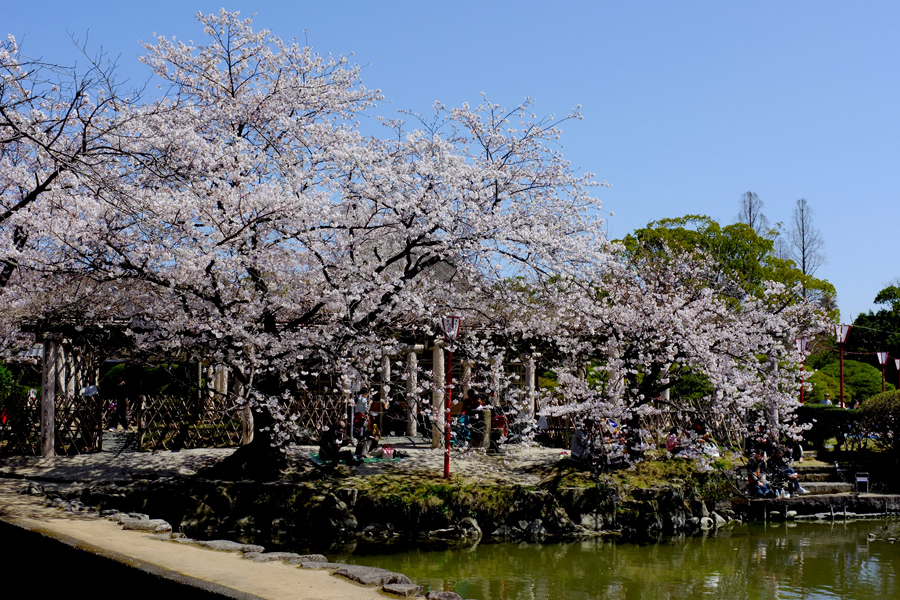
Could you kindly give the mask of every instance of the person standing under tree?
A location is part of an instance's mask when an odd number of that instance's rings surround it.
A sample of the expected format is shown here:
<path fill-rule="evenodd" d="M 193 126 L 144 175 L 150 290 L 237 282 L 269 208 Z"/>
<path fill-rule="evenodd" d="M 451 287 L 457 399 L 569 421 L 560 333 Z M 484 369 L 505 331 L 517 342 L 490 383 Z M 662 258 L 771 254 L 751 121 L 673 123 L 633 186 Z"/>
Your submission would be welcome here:
<path fill-rule="evenodd" d="M 370 409 L 372 404 L 369 394 L 368 388 L 362 388 L 355 403 L 353 427 L 353 436 L 361 439 L 365 438 Z"/>
<path fill-rule="evenodd" d="M 127 384 L 123 376 L 118 375 L 115 379 L 108 395 L 109 399 L 110 416 L 109 431 L 116 431 L 119 425 L 124 429 L 128 428 L 127 417 L 128 396 L 127 393 Z"/>

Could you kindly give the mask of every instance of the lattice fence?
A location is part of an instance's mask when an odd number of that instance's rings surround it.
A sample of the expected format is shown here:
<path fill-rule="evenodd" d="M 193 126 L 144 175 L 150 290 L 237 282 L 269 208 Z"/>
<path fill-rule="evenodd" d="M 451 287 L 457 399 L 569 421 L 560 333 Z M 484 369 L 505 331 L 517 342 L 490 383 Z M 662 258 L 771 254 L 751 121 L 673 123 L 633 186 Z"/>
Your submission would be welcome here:
<path fill-rule="evenodd" d="M 40 414 L 39 399 L 10 399 L 0 407 L 0 456 L 32 456 L 40 453 Z"/>
<path fill-rule="evenodd" d="M 73 455 L 85 453 L 99 452 L 102 448 L 102 433 L 104 416 L 106 412 L 104 402 L 96 397 L 89 398 L 69 396 L 56 396 L 56 452 L 60 455 Z"/>
<path fill-rule="evenodd" d="M 220 399 L 207 400 L 201 403 L 195 399 L 162 397 L 144 399 L 142 405 L 134 412 L 138 428 L 140 450 L 174 450 L 194 448 L 225 447 L 234 447 L 241 444 L 242 436 L 242 426 L 239 407 Z"/>
<path fill-rule="evenodd" d="M 294 397 L 288 407 L 288 413 L 297 426 L 297 432 L 292 438 L 293 442 L 299 444 L 310 444 L 318 441 L 319 435 L 324 426 L 330 425 L 339 418 L 347 418 L 348 412 L 348 405 L 346 399 L 338 394 L 325 394 L 303 393 Z"/>
<path fill-rule="evenodd" d="M 224 400 L 209 399 L 201 403 L 195 399 L 161 397 L 129 402 L 128 423 L 137 425 L 140 450 L 172 450 L 211 447 L 236 447 L 242 443 L 242 425 L 240 408 Z M 58 397 L 56 404 L 56 452 L 61 456 L 102 451 L 102 433 L 109 425 L 113 415 L 106 402 L 96 398 Z M 40 398 L 29 398 L 17 403 L 7 403 L 0 407 L 0 456 L 31 456 L 40 454 Z M 325 394 L 308 392 L 296 395 L 286 407 L 289 418 L 297 424 L 297 431 L 292 441 L 298 444 L 316 443 L 323 427 L 347 416 L 348 406 L 346 399 L 339 394 Z"/>
<path fill-rule="evenodd" d="M 101 451 L 102 443 L 102 429 L 105 412 L 103 403 L 96 399 L 67 396 L 57 396 L 56 401 L 56 433 L 55 448 L 57 455 L 71 455 Z M 31 456 L 40 454 L 40 398 L 23 398 L 17 402 L 5 402 L 0 409 L 0 456 Z"/>

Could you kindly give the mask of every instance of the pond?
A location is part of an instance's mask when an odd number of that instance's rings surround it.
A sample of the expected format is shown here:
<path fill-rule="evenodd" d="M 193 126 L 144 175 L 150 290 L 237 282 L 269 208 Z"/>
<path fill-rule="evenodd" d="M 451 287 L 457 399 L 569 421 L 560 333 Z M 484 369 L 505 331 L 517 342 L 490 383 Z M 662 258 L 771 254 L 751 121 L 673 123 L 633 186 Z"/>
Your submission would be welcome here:
<path fill-rule="evenodd" d="M 775 525 L 742 525 L 702 537 L 684 537 L 651 544 L 614 543 L 600 540 L 562 544 L 482 544 L 467 550 L 435 550 L 407 549 L 378 554 L 370 553 L 376 548 L 359 546 L 354 553 L 332 557 L 342 562 L 381 567 L 403 573 L 427 589 L 456 591 L 464 598 L 483 600 L 556 600 L 708 598 L 813 599 L 846 598 L 856 600 L 900 598 L 897 575 L 900 564 L 900 524 L 895 521 L 862 521 L 830 524 L 790 523 Z"/>

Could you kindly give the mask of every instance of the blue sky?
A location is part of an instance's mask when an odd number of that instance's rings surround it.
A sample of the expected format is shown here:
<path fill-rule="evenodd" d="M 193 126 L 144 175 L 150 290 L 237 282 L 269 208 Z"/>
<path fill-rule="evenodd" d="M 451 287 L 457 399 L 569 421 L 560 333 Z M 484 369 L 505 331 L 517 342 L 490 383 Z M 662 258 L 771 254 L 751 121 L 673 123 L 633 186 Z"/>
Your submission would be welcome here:
<path fill-rule="evenodd" d="M 399 109 L 427 112 L 436 99 L 446 104 L 477 103 L 483 91 L 490 101 L 511 106 L 527 96 L 537 99 L 537 112 L 562 114 L 580 103 L 585 120 L 565 124 L 563 152 L 573 165 L 613 184 L 597 191 L 605 209 L 616 214 L 608 220 L 610 237 L 620 237 L 654 219 L 704 213 L 726 224 L 734 220 L 742 193 L 752 189 L 763 200 L 769 221 L 788 221 L 797 198 L 807 198 L 825 241 L 826 264 L 816 274 L 834 283 L 844 322 L 870 308 L 877 292 L 900 275 L 894 231 L 900 226 L 898 171 L 900 156 L 900 2 L 710 2 L 576 2 L 490 1 L 306 2 L 297 0 L 233 3 L 224 7 L 255 16 L 254 26 L 310 43 L 319 53 L 353 54 L 368 87 L 382 89 L 385 99 L 376 112 L 391 116 Z M 40 3 L 7 3 L 0 18 L 0 33 L 14 33 L 28 54 L 63 63 L 77 60 L 70 33 L 119 57 L 121 74 L 141 82 L 147 73 L 137 62 L 138 38 L 150 42 L 153 32 L 186 39 L 202 39 L 194 13 L 219 11 L 222 2 L 45 1 Z"/>

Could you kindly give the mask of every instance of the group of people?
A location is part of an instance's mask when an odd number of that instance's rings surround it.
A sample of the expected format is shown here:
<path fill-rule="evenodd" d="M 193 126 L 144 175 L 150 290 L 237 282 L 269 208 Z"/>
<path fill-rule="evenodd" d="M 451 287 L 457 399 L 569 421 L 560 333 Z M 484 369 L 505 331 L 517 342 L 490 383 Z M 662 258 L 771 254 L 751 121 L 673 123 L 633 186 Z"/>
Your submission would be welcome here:
<path fill-rule="evenodd" d="M 792 461 L 802 459 L 802 447 L 797 443 L 792 444 L 788 451 L 765 433 L 764 429 L 761 425 L 756 432 L 748 437 L 746 445 L 748 460 L 746 467 L 749 496 L 756 498 L 773 498 L 783 494 L 792 496 L 809 493 L 800 485 L 797 472 L 790 466 Z"/>
<path fill-rule="evenodd" d="M 595 420 L 587 417 L 574 433 L 570 449 L 572 458 L 595 473 L 623 468 L 636 460 L 649 448 L 642 430 L 631 430 L 611 419 Z"/>
<path fill-rule="evenodd" d="M 683 432 L 680 427 L 672 427 L 666 440 L 666 448 L 668 457 L 689 458 L 698 458 L 702 456 L 713 458 L 719 457 L 718 447 L 712 439 L 705 425 L 699 421 L 695 421 L 687 432 Z"/>
<path fill-rule="evenodd" d="M 847 403 L 845 408 L 855 410 L 859 408 L 859 401 L 855 399 L 852 399 Z M 827 406 L 833 406 L 833 403 L 830 397 L 830 393 L 825 393 L 823 399 L 821 403 Z"/>
<path fill-rule="evenodd" d="M 459 443 L 466 443 L 473 447 L 483 447 L 487 430 L 486 414 L 490 414 L 490 448 L 496 450 L 503 441 L 508 439 L 510 435 L 510 425 L 518 411 L 508 402 L 500 406 L 488 406 L 474 389 L 469 389 L 462 403 L 457 421 L 456 436 Z M 490 413 L 484 412 L 490 408 Z"/>

